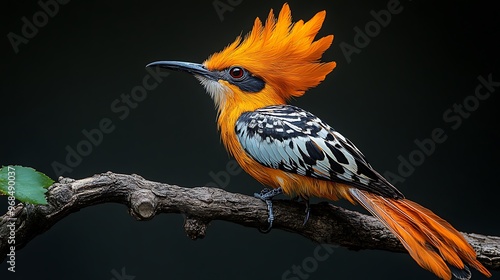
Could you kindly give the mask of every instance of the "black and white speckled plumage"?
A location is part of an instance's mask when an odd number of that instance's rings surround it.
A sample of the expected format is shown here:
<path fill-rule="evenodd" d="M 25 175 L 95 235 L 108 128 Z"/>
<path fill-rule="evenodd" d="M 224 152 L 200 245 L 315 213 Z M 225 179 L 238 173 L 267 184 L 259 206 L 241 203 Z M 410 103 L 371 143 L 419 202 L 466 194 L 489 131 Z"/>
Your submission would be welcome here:
<path fill-rule="evenodd" d="M 291 105 L 267 106 L 252 112 L 243 113 L 238 119 L 235 127 L 238 140 L 248 155 L 264 166 L 323 180 L 345 183 L 386 197 L 397 198 L 403 198 L 402 194 L 384 178 L 372 168 L 363 155 L 350 141 L 311 113 Z"/>

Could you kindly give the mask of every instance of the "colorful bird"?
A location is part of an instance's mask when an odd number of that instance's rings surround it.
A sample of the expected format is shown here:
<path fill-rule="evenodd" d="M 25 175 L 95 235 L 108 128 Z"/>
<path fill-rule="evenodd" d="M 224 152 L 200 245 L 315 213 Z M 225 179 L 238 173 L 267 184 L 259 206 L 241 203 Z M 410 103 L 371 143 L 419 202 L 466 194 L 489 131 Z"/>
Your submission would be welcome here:
<path fill-rule="evenodd" d="M 318 197 L 333 200 L 344 198 L 353 203 L 359 203 L 381 221 L 400 241 L 417 263 L 443 279 L 451 279 L 453 274 L 457 279 L 469 279 L 471 274 L 466 264 L 475 268 L 488 277 L 492 275 L 476 258 L 476 253 L 461 234 L 447 222 L 429 210 L 408 199 L 370 165 L 359 149 L 349 140 L 313 114 L 295 106 L 287 105 L 287 101 L 294 97 L 302 96 L 306 90 L 319 84 L 336 66 L 335 62 L 320 62 L 322 55 L 331 46 L 333 35 L 314 40 L 325 18 L 325 11 L 319 12 L 306 23 L 302 20 L 292 23 L 290 7 L 285 3 L 276 20 L 272 9 L 264 25 L 258 17 L 255 21 L 253 28 L 244 38 L 239 37 L 223 50 L 212 55 L 201 64 L 175 61 L 162 61 L 150 63 L 148 67 L 156 66 L 191 73 L 203 85 L 214 101 L 218 113 L 217 122 L 222 141 L 229 152 L 236 159 L 243 169 L 258 181 L 273 189 L 266 189 L 255 195 L 268 203 L 270 228 L 274 219 L 271 199 L 281 193 L 303 197 L 307 202 L 309 197 Z"/>

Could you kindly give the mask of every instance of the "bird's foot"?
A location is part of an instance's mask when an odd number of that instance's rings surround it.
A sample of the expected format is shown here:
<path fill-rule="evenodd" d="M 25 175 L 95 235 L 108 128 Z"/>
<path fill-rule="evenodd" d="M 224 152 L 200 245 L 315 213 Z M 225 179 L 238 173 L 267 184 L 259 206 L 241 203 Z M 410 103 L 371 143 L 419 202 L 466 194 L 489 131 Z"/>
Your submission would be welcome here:
<path fill-rule="evenodd" d="M 310 207 L 309 198 L 307 197 L 300 196 L 296 196 L 292 198 L 292 200 L 297 202 L 301 202 L 303 201 L 306 207 L 305 212 L 306 215 L 303 223 L 303 227 L 306 224 L 309 219 L 310 215 Z"/>
<path fill-rule="evenodd" d="M 305 205 L 306 205 L 306 209 L 305 211 L 306 215 L 303 223 L 303 227 L 306 224 L 309 219 L 310 213 L 310 206 L 309 199 L 305 198 L 307 199 L 304 199 Z"/>
<path fill-rule="evenodd" d="M 271 229 L 273 224 L 274 218 L 272 202 L 272 198 L 278 195 L 283 193 L 283 192 L 280 186 L 279 188 L 273 189 L 264 188 L 260 193 L 254 193 L 254 197 L 258 198 L 265 202 L 267 204 L 268 212 L 268 221 L 269 225 L 267 229 L 264 230 L 260 229 L 258 230 L 263 233 L 269 233 Z"/>

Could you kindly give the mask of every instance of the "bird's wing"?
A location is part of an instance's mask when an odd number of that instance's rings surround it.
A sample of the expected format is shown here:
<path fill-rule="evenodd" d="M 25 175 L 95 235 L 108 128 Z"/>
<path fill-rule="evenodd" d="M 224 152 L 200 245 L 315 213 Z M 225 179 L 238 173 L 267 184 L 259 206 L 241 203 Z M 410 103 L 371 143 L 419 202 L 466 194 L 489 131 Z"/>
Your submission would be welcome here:
<path fill-rule="evenodd" d="M 346 138 L 312 114 L 297 107 L 285 105 L 271 106 L 242 114 L 238 119 L 235 127 L 238 140 L 248 155 L 264 166 L 318 179 L 345 183 L 367 191 L 388 197 L 399 198 L 404 197 L 400 192 L 370 166 L 363 154 Z"/>

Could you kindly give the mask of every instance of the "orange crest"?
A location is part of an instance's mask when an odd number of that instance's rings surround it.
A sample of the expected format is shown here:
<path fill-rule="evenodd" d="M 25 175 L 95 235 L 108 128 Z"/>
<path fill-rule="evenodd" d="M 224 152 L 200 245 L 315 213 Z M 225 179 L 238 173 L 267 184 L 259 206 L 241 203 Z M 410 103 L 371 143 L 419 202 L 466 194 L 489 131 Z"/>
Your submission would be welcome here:
<path fill-rule="evenodd" d="M 239 36 L 235 41 L 220 52 L 214 54 L 205 61 L 204 65 L 210 70 L 221 70 L 233 66 L 241 66 L 255 75 L 260 77 L 280 95 L 285 99 L 301 96 L 306 90 L 319 84 L 335 67 L 335 62 L 320 63 L 321 56 L 330 46 L 333 40 L 333 34 L 314 41 L 316 35 L 320 29 L 325 18 L 326 12 L 322 11 L 305 23 L 302 19 L 292 24 L 291 11 L 289 7 L 285 2 L 276 20 L 272 9 L 263 27 L 260 18 L 256 18 L 252 31 L 246 35 L 244 39 Z"/>

